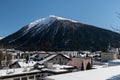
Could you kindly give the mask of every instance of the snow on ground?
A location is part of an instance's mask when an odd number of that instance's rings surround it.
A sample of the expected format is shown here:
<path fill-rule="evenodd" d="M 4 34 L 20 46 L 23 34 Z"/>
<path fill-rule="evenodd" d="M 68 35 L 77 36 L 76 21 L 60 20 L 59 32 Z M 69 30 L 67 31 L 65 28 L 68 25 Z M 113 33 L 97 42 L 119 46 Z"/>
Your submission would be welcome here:
<path fill-rule="evenodd" d="M 44 79 L 47 80 L 120 80 L 120 69 L 119 71 L 120 67 L 120 66 L 111 66 L 113 67 L 102 68 L 90 70 L 84 71 L 82 71 L 70 73 L 58 75 L 49 76 Z"/>
<path fill-rule="evenodd" d="M 91 68 L 98 69 L 99 68 L 103 68 L 105 66 L 101 65 L 93 65 L 93 67 Z"/>
<path fill-rule="evenodd" d="M 120 75 L 115 75 L 117 76 L 114 76 L 106 80 L 120 80 Z"/>
<path fill-rule="evenodd" d="M 120 65 L 120 60 L 119 59 L 117 60 L 113 60 L 108 62 L 109 65 Z"/>

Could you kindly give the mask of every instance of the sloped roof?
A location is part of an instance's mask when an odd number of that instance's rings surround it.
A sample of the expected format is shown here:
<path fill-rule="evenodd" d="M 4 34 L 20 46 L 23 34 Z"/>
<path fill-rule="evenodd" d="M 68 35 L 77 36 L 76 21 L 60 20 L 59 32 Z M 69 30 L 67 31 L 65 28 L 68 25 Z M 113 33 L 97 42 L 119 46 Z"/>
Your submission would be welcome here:
<path fill-rule="evenodd" d="M 69 59 L 69 57 L 65 55 L 61 54 L 53 54 L 51 55 L 40 61 L 39 60 L 39 64 L 42 64 L 46 62 L 59 55 L 61 55 Z"/>

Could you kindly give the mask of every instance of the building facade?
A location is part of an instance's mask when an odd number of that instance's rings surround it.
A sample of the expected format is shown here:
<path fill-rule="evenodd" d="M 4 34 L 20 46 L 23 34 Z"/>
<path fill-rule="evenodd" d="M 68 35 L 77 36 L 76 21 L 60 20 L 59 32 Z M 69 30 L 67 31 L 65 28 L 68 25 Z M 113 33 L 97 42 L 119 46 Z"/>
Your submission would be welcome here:
<path fill-rule="evenodd" d="M 118 58 L 118 54 L 116 53 L 104 52 L 102 53 L 101 54 L 101 61 L 105 61 L 105 62 L 113 60 L 117 60 Z"/>

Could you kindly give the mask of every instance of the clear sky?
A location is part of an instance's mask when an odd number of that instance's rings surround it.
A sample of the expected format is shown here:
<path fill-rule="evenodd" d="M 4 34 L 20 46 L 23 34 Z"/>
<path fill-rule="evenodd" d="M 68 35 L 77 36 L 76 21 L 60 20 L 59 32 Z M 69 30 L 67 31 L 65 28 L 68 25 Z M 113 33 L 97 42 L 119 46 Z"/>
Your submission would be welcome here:
<path fill-rule="evenodd" d="M 40 18 L 46 17 L 50 15 L 54 15 L 63 17 L 72 19 L 80 22 L 83 23 L 94 25 L 99 27 L 104 28 L 111 29 L 110 25 L 112 25 L 119 28 L 119 22 L 120 22 L 118 18 L 117 17 L 117 13 L 119 13 L 120 11 L 120 0 L 0 0 L 0 36 L 6 36 L 12 33 L 13 33 L 18 30 L 32 21 L 36 20 Z"/>

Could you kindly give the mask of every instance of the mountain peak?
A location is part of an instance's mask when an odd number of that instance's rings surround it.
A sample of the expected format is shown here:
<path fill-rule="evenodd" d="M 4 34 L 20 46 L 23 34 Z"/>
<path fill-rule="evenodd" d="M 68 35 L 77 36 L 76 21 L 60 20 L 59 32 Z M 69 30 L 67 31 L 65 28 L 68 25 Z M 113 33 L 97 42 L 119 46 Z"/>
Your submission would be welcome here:
<path fill-rule="evenodd" d="M 37 21 L 32 22 L 28 25 L 28 27 L 29 25 L 28 30 L 33 27 L 37 25 L 40 25 L 38 26 L 43 25 L 50 25 L 56 20 L 67 20 L 73 22 L 78 22 L 70 19 L 60 17 L 53 15 L 49 15 L 48 17 L 36 20 Z"/>
<path fill-rule="evenodd" d="M 73 20 L 61 17 L 53 15 L 49 15 L 49 18 L 54 18 L 58 20 L 68 20 L 74 22 L 79 22 L 74 20 Z"/>
<path fill-rule="evenodd" d="M 28 30 L 29 29 L 37 25 L 47 25 L 45 24 L 49 25 L 53 23 L 56 19 L 55 17 L 51 16 L 44 18 L 36 20 L 37 21 L 32 22 L 27 26 L 29 26 Z"/>

